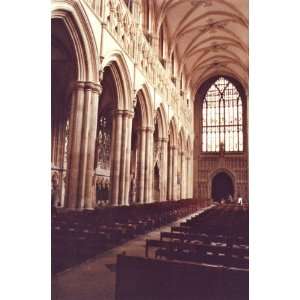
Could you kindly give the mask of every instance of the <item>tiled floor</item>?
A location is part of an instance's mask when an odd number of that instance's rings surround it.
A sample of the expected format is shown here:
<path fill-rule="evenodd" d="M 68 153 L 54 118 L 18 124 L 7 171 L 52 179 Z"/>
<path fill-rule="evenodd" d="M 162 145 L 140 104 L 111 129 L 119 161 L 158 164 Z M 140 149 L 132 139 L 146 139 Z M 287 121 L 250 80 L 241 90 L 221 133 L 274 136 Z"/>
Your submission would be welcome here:
<path fill-rule="evenodd" d="M 138 237 L 122 245 L 105 252 L 98 256 L 77 266 L 67 270 L 54 276 L 52 280 L 52 300 L 114 300 L 115 284 L 115 272 L 116 256 L 125 251 L 127 255 L 138 256 L 145 256 L 145 239 L 159 239 L 161 231 L 170 231 L 170 226 L 174 226 L 196 214 L 200 214 L 201 210 L 194 214 L 179 220 L 178 221 L 159 228 L 154 231 Z"/>

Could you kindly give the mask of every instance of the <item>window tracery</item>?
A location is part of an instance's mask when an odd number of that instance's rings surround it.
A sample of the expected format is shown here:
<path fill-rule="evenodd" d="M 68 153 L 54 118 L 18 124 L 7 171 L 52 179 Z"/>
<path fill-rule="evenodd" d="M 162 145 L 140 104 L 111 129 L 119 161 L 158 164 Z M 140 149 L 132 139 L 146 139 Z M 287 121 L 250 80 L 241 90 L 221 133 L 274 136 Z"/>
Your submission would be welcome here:
<path fill-rule="evenodd" d="M 207 92 L 203 102 L 202 113 L 202 152 L 232 152 L 243 151 L 243 116 L 242 99 L 236 87 L 229 81 L 223 77 L 219 77 L 212 85 Z"/>
<path fill-rule="evenodd" d="M 100 115 L 98 121 L 98 125 L 97 146 L 97 166 L 98 166 L 102 169 L 109 170 L 110 168 L 110 162 L 111 140 L 111 128 L 110 119 L 103 115 Z"/>

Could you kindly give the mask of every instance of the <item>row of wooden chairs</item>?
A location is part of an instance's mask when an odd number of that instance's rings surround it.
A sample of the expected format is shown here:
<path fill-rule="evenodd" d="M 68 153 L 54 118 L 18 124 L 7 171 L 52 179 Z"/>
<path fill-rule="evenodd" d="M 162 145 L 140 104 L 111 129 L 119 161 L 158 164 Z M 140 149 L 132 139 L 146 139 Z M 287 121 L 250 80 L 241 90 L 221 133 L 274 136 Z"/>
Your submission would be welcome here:
<path fill-rule="evenodd" d="M 249 271 L 242 269 L 209 265 L 202 263 L 196 263 L 183 261 L 169 260 L 162 260 L 140 257 L 135 257 L 123 255 L 117 256 L 116 281 L 116 300 L 148 300 L 152 299 L 159 300 L 164 300 L 168 299 L 177 300 L 187 299 L 192 300 L 197 300 L 201 299 L 210 300 L 248 300 L 249 286 Z"/>
<path fill-rule="evenodd" d="M 146 251 L 145 256 L 149 258 L 149 248 L 156 248 L 154 258 L 164 258 L 170 260 L 179 260 L 203 263 L 247 269 L 249 268 L 249 249 L 241 246 L 235 245 L 232 247 L 228 247 L 227 244 L 221 243 L 213 243 L 207 244 L 199 240 L 191 242 L 170 241 L 158 240 L 146 240 Z"/>
<path fill-rule="evenodd" d="M 155 248 L 153 257 L 174 260 L 180 260 L 219 265 L 247 269 L 249 268 L 249 237 L 246 223 L 248 223 L 248 211 L 243 207 L 235 205 L 219 205 L 203 212 L 182 223 L 178 226 L 171 227 L 171 232 L 160 232 L 160 240 L 146 240 L 145 256 L 149 258 L 150 249 Z"/>
<path fill-rule="evenodd" d="M 58 213 L 52 217 L 52 272 L 55 273 L 87 259 L 130 239 L 134 238 L 137 234 L 142 234 L 161 226 L 174 221 L 198 210 L 201 204 L 197 201 L 193 199 L 188 199 L 183 201 L 156 203 L 126 207 L 122 207 L 106 208 L 93 211 L 72 212 Z"/>

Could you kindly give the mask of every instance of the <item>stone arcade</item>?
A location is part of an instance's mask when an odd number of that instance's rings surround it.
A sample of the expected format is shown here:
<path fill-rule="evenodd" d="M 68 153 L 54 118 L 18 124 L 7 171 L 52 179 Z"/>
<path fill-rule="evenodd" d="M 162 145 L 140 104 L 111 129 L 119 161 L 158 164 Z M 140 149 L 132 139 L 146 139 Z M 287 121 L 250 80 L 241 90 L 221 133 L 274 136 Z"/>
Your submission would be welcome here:
<path fill-rule="evenodd" d="M 52 184 L 55 205 L 68 209 L 94 209 L 98 204 L 123 205 L 194 198 L 212 200 L 212 182 L 215 175 L 223 171 L 232 179 L 235 199 L 239 195 L 248 200 L 247 96 L 248 64 L 247 40 L 248 36 L 247 5 L 246 1 L 183 1 L 141 1 L 92 0 L 88 1 L 52 1 L 52 59 Z M 221 75 L 233 83 L 240 93 L 242 102 L 243 146 L 242 151 L 202 150 L 202 106 L 206 91 Z M 177 11 L 182 11 L 175 19 Z"/>

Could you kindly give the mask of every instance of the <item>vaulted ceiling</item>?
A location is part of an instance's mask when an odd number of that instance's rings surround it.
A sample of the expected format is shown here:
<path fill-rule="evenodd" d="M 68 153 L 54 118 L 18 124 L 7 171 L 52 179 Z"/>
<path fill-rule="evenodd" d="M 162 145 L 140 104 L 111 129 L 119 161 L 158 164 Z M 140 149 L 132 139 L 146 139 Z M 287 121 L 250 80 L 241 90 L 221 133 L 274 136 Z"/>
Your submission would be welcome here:
<path fill-rule="evenodd" d="M 156 16 L 158 28 L 163 21 L 168 29 L 169 40 L 171 44 L 170 53 L 175 50 L 179 60 L 180 68 L 183 68 L 193 89 L 197 89 L 202 82 L 212 76 L 221 74 L 233 76 L 240 81 L 246 88 L 248 81 L 248 0 L 154 0 Z"/>

